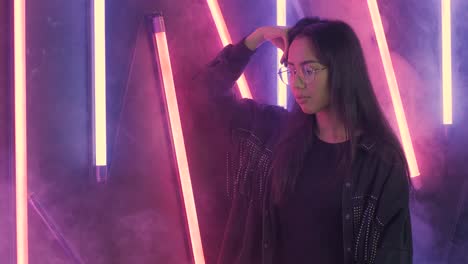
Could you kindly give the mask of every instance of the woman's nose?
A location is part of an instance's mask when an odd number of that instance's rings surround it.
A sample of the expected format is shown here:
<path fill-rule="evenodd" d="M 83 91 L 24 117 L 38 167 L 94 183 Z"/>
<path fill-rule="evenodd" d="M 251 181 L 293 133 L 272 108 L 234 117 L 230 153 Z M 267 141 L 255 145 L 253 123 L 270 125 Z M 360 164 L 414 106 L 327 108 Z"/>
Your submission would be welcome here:
<path fill-rule="evenodd" d="M 296 75 L 291 76 L 291 87 L 293 87 L 295 89 L 301 89 L 305 88 L 305 86 L 304 82 L 300 76 L 296 74 Z"/>

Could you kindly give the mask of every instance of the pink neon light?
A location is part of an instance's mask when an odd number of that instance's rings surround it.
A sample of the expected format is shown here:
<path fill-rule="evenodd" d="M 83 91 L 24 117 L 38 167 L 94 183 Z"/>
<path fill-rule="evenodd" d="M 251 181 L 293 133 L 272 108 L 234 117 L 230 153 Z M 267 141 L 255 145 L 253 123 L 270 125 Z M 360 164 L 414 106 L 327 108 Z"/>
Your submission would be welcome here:
<path fill-rule="evenodd" d="M 208 5 L 216 26 L 219 35 L 222 42 L 223 46 L 225 46 L 233 42 L 231 38 L 221 11 L 217 1 L 215 0 L 207 0 Z M 242 97 L 252 99 L 251 92 L 244 75 L 242 74 L 238 80 L 237 79 L 237 84 Z"/>
<path fill-rule="evenodd" d="M 17 250 L 17 264 L 28 264 L 28 240 L 27 183 L 27 159 L 26 116 L 26 75 L 25 70 L 26 66 L 25 49 L 25 4 L 24 0 L 15 0 L 14 3 L 14 92 L 15 96 L 14 100 L 15 122 L 15 149 L 16 207 L 16 228 Z"/>
<path fill-rule="evenodd" d="M 372 20 L 381 56 L 393 104 L 396 117 L 400 132 L 400 135 L 405 153 L 409 166 L 411 177 L 415 177 L 420 175 L 418 166 L 413 147 L 411 138 L 406 119 L 394 70 L 382 23 L 378 6 L 376 0 L 368 0 L 368 5 Z"/>
<path fill-rule="evenodd" d="M 452 72 L 451 49 L 451 0 L 442 0 L 441 5 L 442 15 L 441 13 L 442 21 L 442 69 L 443 91 L 443 124 L 447 125 L 452 124 Z"/>
<path fill-rule="evenodd" d="M 194 259 L 196 264 L 201 264 L 205 263 L 196 209 L 188 163 L 180 117 L 173 77 L 167 41 L 165 32 L 159 32 L 154 35 L 159 56 L 168 111 L 176 157 L 179 170 L 179 174 L 183 195 L 187 218 L 192 248 Z"/>
<path fill-rule="evenodd" d="M 282 107 L 287 108 L 287 87 L 278 77 L 277 82 L 277 104 Z M 286 26 L 286 0 L 277 0 L 277 25 L 280 26 Z M 280 60 L 283 55 L 283 52 L 279 49 L 278 48 L 277 55 L 277 68 L 279 69 L 281 66 Z"/>
<path fill-rule="evenodd" d="M 107 166 L 106 143 L 106 67 L 105 58 L 106 54 L 105 43 L 105 0 L 93 0 L 93 77 L 94 99 L 94 118 L 95 164 L 97 166 Z"/>

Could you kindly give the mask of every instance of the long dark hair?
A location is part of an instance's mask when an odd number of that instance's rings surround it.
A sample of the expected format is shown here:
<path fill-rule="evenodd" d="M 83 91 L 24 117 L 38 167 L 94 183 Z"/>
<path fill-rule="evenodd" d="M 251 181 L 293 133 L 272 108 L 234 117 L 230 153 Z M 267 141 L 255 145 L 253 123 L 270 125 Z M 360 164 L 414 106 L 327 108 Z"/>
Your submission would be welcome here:
<path fill-rule="evenodd" d="M 361 45 L 357 36 L 351 27 L 344 22 L 335 20 L 324 20 L 316 18 L 302 18 L 288 32 L 288 43 L 299 37 L 306 37 L 313 46 L 320 62 L 329 69 L 328 84 L 330 91 L 330 106 L 344 125 L 349 144 L 344 144 L 340 154 L 339 168 L 344 172 L 348 172 L 354 159 L 357 150 L 359 137 L 364 137 L 378 143 L 377 146 L 383 146 L 403 162 L 408 176 L 408 169 L 404 153 L 398 139 L 384 115 L 379 105 L 370 80 Z M 280 141 L 276 147 L 272 165 L 272 189 L 274 201 L 278 203 L 282 202 L 295 187 L 296 181 L 303 168 L 305 157 L 312 144 L 316 127 L 315 115 L 308 115 L 302 112 L 296 104 L 282 133 Z"/>

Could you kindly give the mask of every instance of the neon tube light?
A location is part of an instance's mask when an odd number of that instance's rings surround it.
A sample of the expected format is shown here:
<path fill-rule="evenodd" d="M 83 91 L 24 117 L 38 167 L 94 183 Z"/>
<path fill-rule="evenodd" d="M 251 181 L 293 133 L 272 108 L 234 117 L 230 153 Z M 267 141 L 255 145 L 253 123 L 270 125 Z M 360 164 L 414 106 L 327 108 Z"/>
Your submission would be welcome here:
<path fill-rule="evenodd" d="M 277 104 L 282 107 L 287 108 L 287 87 L 278 77 L 277 79 Z M 280 26 L 286 26 L 286 0 L 277 0 L 277 25 Z M 280 61 L 282 56 L 283 56 L 283 52 L 279 49 L 278 48 L 277 55 L 277 67 L 278 71 L 281 66 L 282 66 Z"/>
<path fill-rule="evenodd" d="M 452 124 L 452 74 L 451 41 L 451 0 L 441 0 L 442 20 L 442 71 L 443 93 L 443 124 L 448 125 Z"/>
<path fill-rule="evenodd" d="M 368 0 L 368 5 L 381 56 L 393 104 L 396 117 L 405 154 L 408 161 L 411 177 L 415 177 L 420 175 L 419 169 L 413 147 L 411 137 L 407 123 L 405 114 L 399 91 L 399 90 L 395 74 L 388 46 L 381 19 L 379 9 L 376 0 Z"/>
<path fill-rule="evenodd" d="M 160 69 L 164 88 L 165 96 L 173 142 L 182 191 L 191 243 L 194 263 L 199 264 L 205 263 L 196 209 L 190 174 L 183 134 L 173 77 L 168 47 L 163 19 L 160 15 L 153 18 L 153 26 L 154 38 L 156 45 L 156 53 L 158 56 L 157 61 L 159 61 Z"/>
<path fill-rule="evenodd" d="M 92 38 L 93 58 L 92 72 L 93 84 L 93 97 L 94 121 L 93 125 L 94 129 L 94 149 L 96 172 L 96 177 L 99 182 L 104 181 L 106 177 L 107 158 L 106 153 L 106 69 L 105 26 L 105 0 L 93 0 L 93 14 L 92 18 L 93 26 Z"/>
<path fill-rule="evenodd" d="M 26 76 L 25 37 L 25 0 L 14 0 L 14 5 L 14 95 L 15 133 L 15 168 L 16 190 L 16 231 L 17 253 L 17 264 L 28 264 L 28 228 L 27 173 L 27 135 L 26 112 Z"/>
<path fill-rule="evenodd" d="M 233 42 L 228 30 L 226 24 L 219 6 L 217 0 L 207 0 L 208 5 L 214 21 L 219 35 L 223 46 L 225 46 Z M 247 98 L 252 99 L 251 92 L 243 73 L 237 81 L 237 84 L 239 88 L 240 93 L 243 98 Z"/>

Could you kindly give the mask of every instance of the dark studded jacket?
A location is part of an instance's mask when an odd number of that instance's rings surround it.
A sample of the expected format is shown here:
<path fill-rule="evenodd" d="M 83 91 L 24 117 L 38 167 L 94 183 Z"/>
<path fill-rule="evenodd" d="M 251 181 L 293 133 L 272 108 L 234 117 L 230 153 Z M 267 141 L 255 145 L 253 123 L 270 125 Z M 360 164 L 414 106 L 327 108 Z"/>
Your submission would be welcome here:
<path fill-rule="evenodd" d="M 238 44 L 226 46 L 204 70 L 195 76 L 191 99 L 204 98 L 210 103 L 203 104 L 205 113 L 209 113 L 213 119 L 225 120 L 230 140 L 227 150 L 225 183 L 226 193 L 230 201 L 230 211 L 218 260 L 219 264 L 245 264 L 256 263 L 273 264 L 277 242 L 275 208 L 270 197 L 270 170 L 274 146 L 279 140 L 279 129 L 289 116 L 287 111 L 277 106 L 263 105 L 249 99 L 237 99 L 232 88 L 235 82 L 239 78 L 253 53 L 241 40 Z M 385 154 L 377 142 L 361 138 L 350 174 L 344 179 L 342 191 L 342 218 L 344 263 L 408 264 L 412 262 L 412 239 L 409 206 L 409 184 L 404 167 L 394 156 Z"/>

